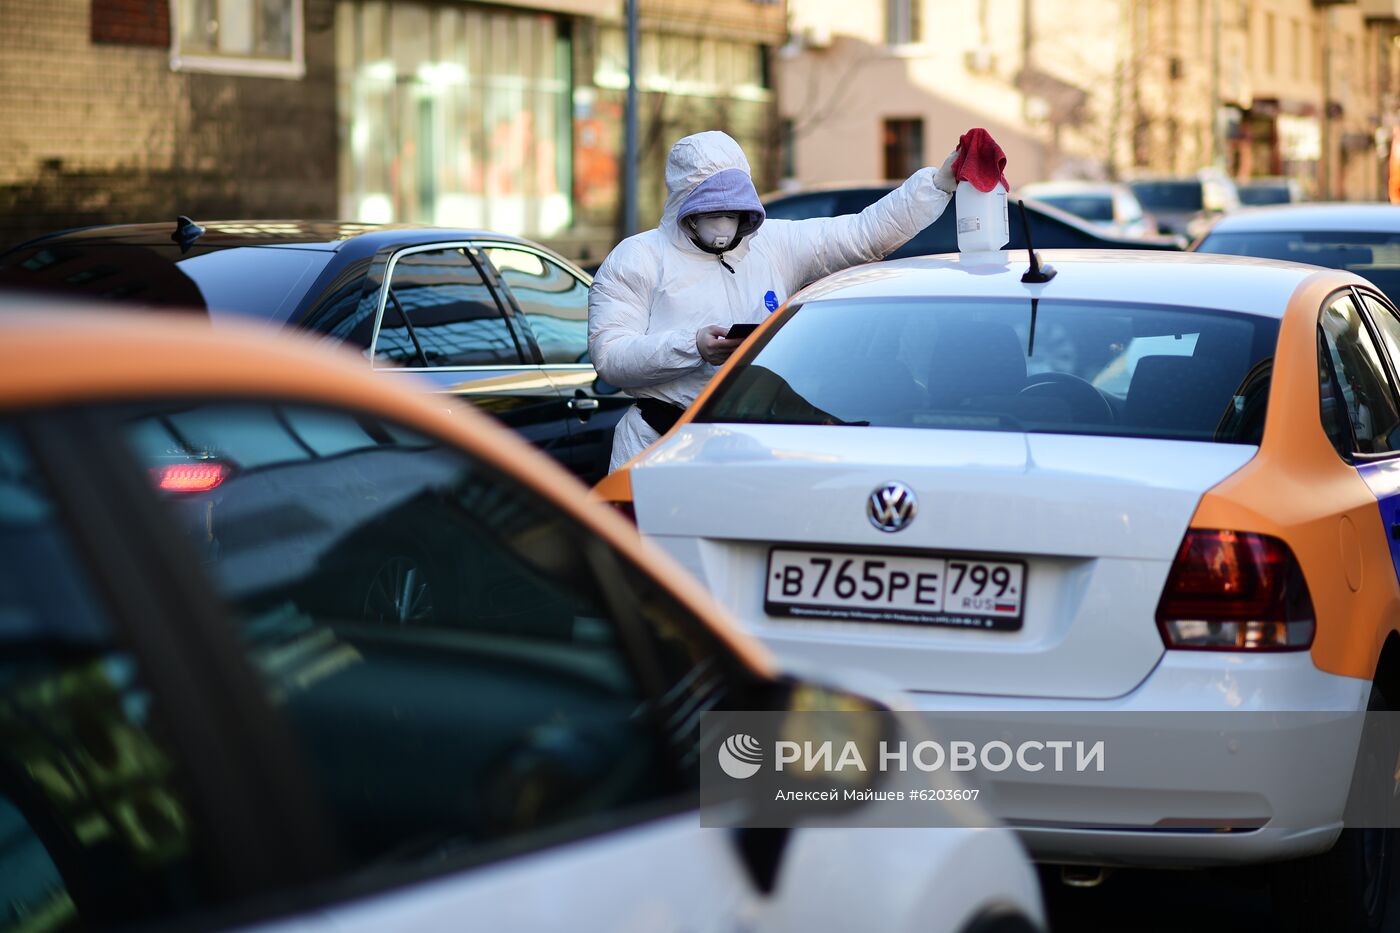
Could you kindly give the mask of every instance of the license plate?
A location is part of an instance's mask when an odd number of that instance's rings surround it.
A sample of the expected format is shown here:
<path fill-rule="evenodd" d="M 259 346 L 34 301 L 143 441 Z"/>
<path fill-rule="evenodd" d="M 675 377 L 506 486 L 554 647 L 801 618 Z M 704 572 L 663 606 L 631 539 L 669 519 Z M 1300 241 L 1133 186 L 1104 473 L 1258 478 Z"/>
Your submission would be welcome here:
<path fill-rule="evenodd" d="M 957 556 L 924 556 L 820 551 L 775 548 L 770 550 L 764 607 L 770 615 L 975 628 L 984 630 L 1013 631 L 1021 629 L 1023 619 L 1025 563 L 1020 561 L 996 561 Z"/>

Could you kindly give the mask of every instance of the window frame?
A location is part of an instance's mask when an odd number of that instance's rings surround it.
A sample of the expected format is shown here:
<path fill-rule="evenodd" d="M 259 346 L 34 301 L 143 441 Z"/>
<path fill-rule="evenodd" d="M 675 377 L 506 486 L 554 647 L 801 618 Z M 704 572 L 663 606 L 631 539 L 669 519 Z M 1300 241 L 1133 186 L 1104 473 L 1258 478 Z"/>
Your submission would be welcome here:
<path fill-rule="evenodd" d="M 1317 313 L 1316 336 L 1318 350 L 1327 354 L 1326 337 L 1320 319 L 1329 306 L 1343 297 L 1350 297 L 1369 337 L 1377 349 L 1389 392 L 1396 409 L 1400 412 L 1400 361 L 1392 360 L 1384 340 L 1366 307 L 1363 296 L 1375 297 L 1394 313 L 1394 308 L 1377 291 L 1356 286 L 1346 286 L 1329 294 L 1323 301 Z M 1344 405 L 1341 410 L 1352 447 L 1350 455 L 1340 457 L 1346 462 L 1356 465 L 1400 458 L 1400 449 L 1376 453 L 1365 453 L 1357 450 L 1356 430 L 1348 408 Z M 1328 354 L 1328 366 L 1334 380 L 1339 378 Z M 1319 394 L 1318 416 L 1321 424 L 1321 395 Z"/>
<path fill-rule="evenodd" d="M 291 19 L 291 50 L 287 59 L 262 58 L 253 56 L 226 55 L 200 50 L 187 52 L 182 45 L 183 23 L 181 10 L 182 0 L 170 0 L 170 67 L 173 72 L 193 72 L 299 80 L 305 78 L 305 25 L 304 0 L 289 0 Z"/>
<path fill-rule="evenodd" d="M 516 321 L 513 302 L 502 301 L 501 290 L 502 284 L 494 274 L 494 269 L 479 252 L 474 241 L 463 239 L 420 244 L 395 249 L 388 258 L 382 278 L 377 287 L 374 324 L 367 352 L 372 371 L 402 371 L 423 372 L 539 369 L 541 357 L 532 334 Z M 438 366 L 400 365 L 385 365 L 377 360 L 377 346 L 395 269 L 401 257 L 418 253 L 452 249 L 461 249 L 466 257 L 475 267 L 497 308 L 516 347 L 518 358 L 516 362 Z"/>
<path fill-rule="evenodd" d="M 563 371 L 592 371 L 596 368 L 590 363 L 546 363 L 528 319 L 529 315 L 520 305 L 504 277 L 484 251 L 491 249 L 512 249 L 534 255 L 543 261 L 552 263 L 574 278 L 586 290 L 591 288 L 592 278 L 562 258 L 534 245 L 503 240 L 483 239 L 472 241 L 481 252 L 481 262 L 490 267 L 492 275 L 500 287 L 499 294 L 504 295 L 512 310 L 512 319 L 521 321 L 521 331 L 527 334 L 537 360 L 536 367 L 540 369 Z"/>
<path fill-rule="evenodd" d="M 906 178 L 926 162 L 925 151 L 927 142 L 926 123 L 922 115 L 906 116 L 896 116 L 886 115 L 882 121 L 882 166 L 885 176 L 890 179 Z M 894 166 L 892 160 L 900 156 L 906 157 L 907 161 L 904 166 Z M 904 172 L 905 167 L 911 171 Z"/>
<path fill-rule="evenodd" d="M 889 48 L 898 50 L 921 46 L 924 41 L 923 35 L 924 31 L 922 0 L 885 0 L 885 45 Z"/>
<path fill-rule="evenodd" d="M 1392 396 L 1397 401 L 1397 410 L 1400 410 L 1400 361 L 1393 358 L 1386 340 L 1365 301 L 1368 297 L 1377 302 L 1396 318 L 1397 324 L 1400 324 L 1400 313 L 1388 299 L 1377 289 L 1351 285 L 1350 291 L 1374 343 L 1380 351 L 1383 366 L 1389 379 Z M 1400 457 L 1400 450 L 1370 456 L 1370 458 L 1380 460 Z"/>

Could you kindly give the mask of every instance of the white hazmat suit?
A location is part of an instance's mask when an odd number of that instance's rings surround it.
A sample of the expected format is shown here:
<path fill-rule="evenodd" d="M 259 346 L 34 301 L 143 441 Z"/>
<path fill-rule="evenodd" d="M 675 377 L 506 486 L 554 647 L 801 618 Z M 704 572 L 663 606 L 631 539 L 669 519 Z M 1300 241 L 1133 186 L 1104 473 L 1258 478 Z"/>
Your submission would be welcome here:
<path fill-rule="evenodd" d="M 602 379 L 639 397 L 657 399 L 684 408 L 694 401 L 717 368 L 701 359 L 696 332 L 704 326 L 761 322 L 801 287 L 823 276 L 857 264 L 879 260 L 902 245 L 940 216 L 952 196 L 935 184 L 936 168 L 922 168 L 889 194 L 856 215 L 802 220 L 764 220 L 742 148 L 724 132 L 710 131 L 686 137 L 674 144 L 666 165 L 667 200 L 659 227 L 625 239 L 609 254 L 594 280 L 588 303 L 589 346 L 593 363 Z M 707 211 L 757 212 L 736 245 L 719 255 L 702 249 L 680 222 L 698 206 Z M 610 465 L 613 471 L 659 438 L 634 405 L 617 426 Z"/>

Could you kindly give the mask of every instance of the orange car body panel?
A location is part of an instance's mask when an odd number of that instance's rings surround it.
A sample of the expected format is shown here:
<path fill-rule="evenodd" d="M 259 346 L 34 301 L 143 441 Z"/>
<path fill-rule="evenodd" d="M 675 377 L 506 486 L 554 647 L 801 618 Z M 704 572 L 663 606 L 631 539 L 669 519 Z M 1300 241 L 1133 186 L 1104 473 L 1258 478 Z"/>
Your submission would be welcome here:
<path fill-rule="evenodd" d="M 169 313 L 142 315 L 113 312 L 66 311 L 45 306 L 41 314 L 15 313 L 0 321 L 0 412 L 138 399 L 224 397 L 277 399 L 358 409 L 382 416 L 448 442 L 506 474 L 604 538 L 620 552 L 647 569 L 757 673 L 771 677 L 777 668 L 766 648 L 731 623 L 712 597 L 664 554 L 644 543 L 626 519 L 587 503 L 574 478 L 522 440 L 464 404 L 425 391 L 421 393 L 374 376 L 358 356 L 300 335 L 246 323 L 218 323 Z"/>
<path fill-rule="evenodd" d="M 1340 459 L 1323 430 L 1321 418 L 1318 363 L 1318 318 L 1325 301 L 1340 288 L 1358 283 L 1354 276 L 1321 272 L 1301 283 L 1282 320 L 1271 382 L 1268 416 L 1260 449 L 1252 461 L 1204 494 L 1191 523 L 1192 527 L 1255 532 L 1279 537 L 1289 545 L 1303 568 L 1316 613 L 1317 627 L 1312 653 L 1314 664 L 1322 671 L 1369 680 L 1373 677 L 1381 649 L 1389 632 L 1400 631 L 1400 591 L 1377 498 L 1353 466 Z"/>

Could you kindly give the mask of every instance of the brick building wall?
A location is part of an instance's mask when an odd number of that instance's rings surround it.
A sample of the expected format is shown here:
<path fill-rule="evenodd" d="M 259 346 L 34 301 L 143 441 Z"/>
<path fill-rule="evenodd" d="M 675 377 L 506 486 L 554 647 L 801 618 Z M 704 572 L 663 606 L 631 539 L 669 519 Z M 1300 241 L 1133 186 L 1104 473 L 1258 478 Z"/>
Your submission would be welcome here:
<path fill-rule="evenodd" d="M 305 0 L 305 77 L 299 80 L 172 71 L 170 63 L 168 0 L 3 0 L 0 4 L 0 249 L 51 230 L 89 224 L 172 220 L 180 213 L 203 219 L 334 216 L 337 205 L 337 143 L 333 0 Z"/>

